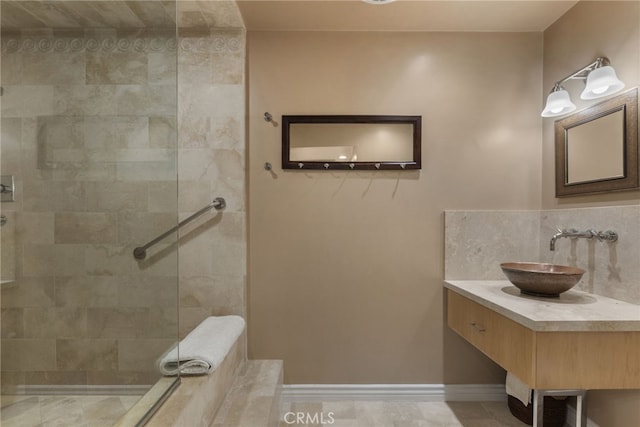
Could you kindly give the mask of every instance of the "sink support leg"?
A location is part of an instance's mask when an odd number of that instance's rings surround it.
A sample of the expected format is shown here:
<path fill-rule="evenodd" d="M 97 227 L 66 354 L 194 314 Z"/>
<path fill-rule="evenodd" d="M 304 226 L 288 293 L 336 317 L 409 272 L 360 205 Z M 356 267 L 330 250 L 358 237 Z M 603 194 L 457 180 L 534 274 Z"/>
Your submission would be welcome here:
<path fill-rule="evenodd" d="M 533 422 L 532 427 L 543 427 L 544 399 L 544 391 L 535 389 L 533 399 Z"/>
<path fill-rule="evenodd" d="M 586 390 L 581 390 L 579 394 L 576 394 L 576 426 L 585 427 L 587 426 L 587 422 L 586 399 Z"/>
<path fill-rule="evenodd" d="M 543 427 L 544 401 L 544 396 L 576 396 L 576 414 L 575 427 L 586 427 L 587 425 L 586 396 L 587 390 L 541 390 L 535 389 L 533 397 L 533 427 Z"/>

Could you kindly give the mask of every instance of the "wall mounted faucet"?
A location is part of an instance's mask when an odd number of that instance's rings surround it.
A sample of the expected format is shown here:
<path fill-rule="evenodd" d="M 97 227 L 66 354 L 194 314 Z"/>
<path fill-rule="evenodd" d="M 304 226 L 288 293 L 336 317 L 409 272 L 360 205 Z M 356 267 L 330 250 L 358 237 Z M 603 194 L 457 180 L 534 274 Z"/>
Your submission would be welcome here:
<path fill-rule="evenodd" d="M 605 241 L 614 242 L 618 240 L 618 234 L 614 231 L 609 230 L 605 231 L 597 231 L 593 230 L 579 231 L 575 229 L 565 229 L 557 231 L 559 232 L 553 235 L 550 241 L 550 250 L 553 251 L 555 250 L 555 244 L 557 239 L 560 238 L 565 237 L 573 239 L 579 238 L 592 239 L 596 239 L 599 241 Z"/>

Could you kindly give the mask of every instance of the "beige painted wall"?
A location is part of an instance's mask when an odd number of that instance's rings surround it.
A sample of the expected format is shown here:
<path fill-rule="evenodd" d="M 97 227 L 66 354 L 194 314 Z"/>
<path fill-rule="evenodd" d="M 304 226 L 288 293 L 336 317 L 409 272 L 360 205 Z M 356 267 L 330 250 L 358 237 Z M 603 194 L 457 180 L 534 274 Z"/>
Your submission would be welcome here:
<path fill-rule="evenodd" d="M 579 3 L 544 32 L 544 97 L 555 81 L 601 55 L 609 57 L 620 79 L 626 83 L 626 88 L 636 87 L 640 85 L 640 1 L 617 2 L 584 2 Z M 544 209 L 618 205 L 638 205 L 640 201 L 640 191 L 635 191 L 556 199 L 554 195 L 554 186 L 553 119 L 544 119 L 543 140 L 544 153 L 543 160 L 542 203 Z M 638 403 L 640 399 L 640 391 L 591 391 L 589 395 L 588 416 L 599 425 L 604 426 L 621 427 L 638 424 L 640 417 L 638 413 Z M 578 99 L 583 83 L 579 81 L 570 81 L 566 86 L 579 109 L 592 104 Z"/>
<path fill-rule="evenodd" d="M 507 34 L 475 33 L 354 33 L 249 32 L 248 37 L 249 131 L 249 276 L 248 291 L 249 359 L 284 358 L 286 383 L 491 383 L 503 381 L 502 371 L 445 327 L 443 307 L 443 209 L 539 209 L 541 188 L 540 99 L 542 76 L 542 35 L 530 33 Z M 396 114 L 423 115 L 422 170 L 398 172 L 319 172 L 281 171 L 280 128 L 261 119 L 267 110 L 279 121 L 282 114 Z M 274 163 L 272 172 L 264 170 L 264 162 Z"/>
<path fill-rule="evenodd" d="M 598 56 L 608 56 L 618 76 L 626 85 L 626 90 L 640 85 L 640 1 L 582 1 L 547 29 L 544 33 L 544 85 L 542 93 L 543 102 L 555 82 L 594 60 Z M 555 198 L 554 145 L 554 137 L 553 133 L 554 119 L 548 118 L 543 120 L 543 162 L 542 205 L 544 209 L 635 204 L 640 203 L 640 191 L 632 191 L 599 195 L 571 197 L 559 199 Z M 579 110 L 594 104 L 602 100 L 584 101 L 579 98 L 585 83 L 579 80 L 570 80 L 564 85 Z"/>

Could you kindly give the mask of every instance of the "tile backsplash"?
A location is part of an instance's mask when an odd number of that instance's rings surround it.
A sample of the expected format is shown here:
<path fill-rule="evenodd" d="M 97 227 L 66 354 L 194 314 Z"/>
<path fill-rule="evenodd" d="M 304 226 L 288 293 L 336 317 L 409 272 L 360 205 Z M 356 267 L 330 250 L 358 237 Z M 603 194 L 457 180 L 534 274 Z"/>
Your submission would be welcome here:
<path fill-rule="evenodd" d="M 517 261 L 546 262 L 577 266 L 587 271 L 575 289 L 634 303 L 640 305 L 640 205 L 533 211 L 445 211 L 445 279 L 456 280 L 506 280 L 499 267 L 500 262 Z M 550 239 L 558 229 L 574 228 L 581 231 L 591 229 L 598 231 L 614 230 L 620 238 L 614 243 L 582 239 L 557 239 L 555 252 L 549 249 Z"/>

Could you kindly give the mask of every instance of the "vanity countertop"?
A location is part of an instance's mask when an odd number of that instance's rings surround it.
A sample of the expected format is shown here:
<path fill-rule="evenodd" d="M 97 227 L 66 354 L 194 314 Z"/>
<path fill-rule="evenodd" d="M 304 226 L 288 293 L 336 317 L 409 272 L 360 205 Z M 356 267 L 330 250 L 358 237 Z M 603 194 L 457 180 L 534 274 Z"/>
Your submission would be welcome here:
<path fill-rule="evenodd" d="M 530 329 L 541 332 L 562 331 L 640 331 L 640 305 L 633 304 L 598 295 L 575 290 L 571 290 L 561 294 L 558 298 L 543 298 L 524 295 L 507 280 L 446 280 L 444 287 L 458 293 Z"/>

